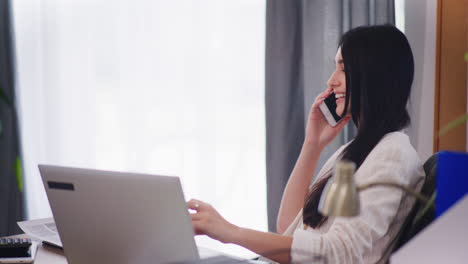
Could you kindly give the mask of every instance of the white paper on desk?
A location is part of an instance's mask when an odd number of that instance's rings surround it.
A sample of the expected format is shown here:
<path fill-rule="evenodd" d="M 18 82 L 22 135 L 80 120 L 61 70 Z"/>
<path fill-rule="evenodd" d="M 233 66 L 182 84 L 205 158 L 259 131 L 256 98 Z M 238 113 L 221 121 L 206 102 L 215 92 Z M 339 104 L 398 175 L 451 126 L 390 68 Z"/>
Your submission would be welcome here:
<path fill-rule="evenodd" d="M 45 219 L 40 219 L 28 221 L 17 222 L 18 226 L 29 236 L 46 242 L 48 243 L 62 248 L 63 247 L 53 218 L 43 218 Z"/>

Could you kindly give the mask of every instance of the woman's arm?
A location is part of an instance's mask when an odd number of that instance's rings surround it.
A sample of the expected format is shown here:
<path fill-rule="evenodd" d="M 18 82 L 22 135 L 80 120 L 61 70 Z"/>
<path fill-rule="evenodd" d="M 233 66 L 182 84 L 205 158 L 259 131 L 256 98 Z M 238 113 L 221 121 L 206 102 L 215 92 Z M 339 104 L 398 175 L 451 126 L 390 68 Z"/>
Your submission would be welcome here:
<path fill-rule="evenodd" d="M 234 235 L 232 239 L 229 243 L 237 244 L 246 248 L 262 256 L 277 262 L 282 263 L 290 263 L 291 259 L 291 247 L 293 238 L 289 236 L 280 235 L 275 233 L 263 232 L 250 229 L 242 228 L 238 228 L 238 231 Z"/>
<path fill-rule="evenodd" d="M 291 175 L 288 181 L 283 194 L 277 220 L 277 232 L 282 234 L 294 219 L 298 213 L 303 207 L 308 188 L 311 182 L 313 174 L 316 168 L 321 151 L 314 146 L 304 142 L 301 152 Z"/>
<path fill-rule="evenodd" d="M 360 192 L 361 212 L 359 216 L 350 218 L 340 217 L 335 218 L 326 233 L 311 229 L 296 229 L 293 237 L 270 233 L 261 232 L 238 227 L 228 222 L 210 205 L 197 200 L 188 201 L 188 207 L 196 211 L 192 216 L 192 222 L 196 234 L 203 234 L 225 243 L 234 243 L 247 248 L 266 257 L 282 263 L 293 261 L 300 263 L 310 263 L 311 257 L 316 256 L 325 256 L 329 263 L 362 263 L 371 258 L 380 256 L 365 256 L 366 252 L 380 252 L 388 246 L 381 238 L 386 235 L 391 240 L 398 230 L 399 226 L 411 207 L 407 199 L 400 209 L 403 193 L 398 189 L 383 187 L 377 187 Z M 403 144 L 396 139 L 387 138 L 384 142 L 380 143 L 366 159 L 354 176 L 358 185 L 382 181 L 394 182 L 405 185 L 411 184 L 423 176 L 422 167 L 415 151 L 408 151 Z M 269 254 L 273 252 L 283 252 L 278 254 Z M 398 215 L 399 210 L 404 210 Z"/>
<path fill-rule="evenodd" d="M 333 89 L 329 88 L 316 98 L 310 110 L 308 118 L 304 143 L 301 152 L 291 175 L 285 188 L 280 207 L 277 220 L 277 233 L 283 233 L 303 207 L 310 183 L 322 150 L 334 139 L 348 122 L 351 117 L 345 117 L 336 127 L 331 127 L 326 121 L 319 108 L 320 104 L 324 101 L 327 96 L 331 94 Z"/>
<path fill-rule="evenodd" d="M 292 237 L 272 233 L 257 231 L 250 229 L 238 227 L 228 222 L 210 205 L 201 201 L 192 199 L 187 204 L 189 208 L 196 211 L 196 213 L 191 214 L 194 230 L 197 235 L 207 235 L 224 243 L 233 243 L 244 247 L 258 254 L 280 263 L 290 263 L 290 254 L 292 242 Z"/>

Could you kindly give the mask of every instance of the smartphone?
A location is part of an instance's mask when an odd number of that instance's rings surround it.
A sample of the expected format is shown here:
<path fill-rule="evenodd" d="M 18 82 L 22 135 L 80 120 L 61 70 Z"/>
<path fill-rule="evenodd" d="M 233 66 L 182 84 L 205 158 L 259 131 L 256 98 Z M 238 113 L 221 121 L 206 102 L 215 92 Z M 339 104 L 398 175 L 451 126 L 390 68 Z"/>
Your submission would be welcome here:
<path fill-rule="evenodd" d="M 34 241 L 33 241 L 30 246 L 27 255 L 20 256 L 6 257 L 0 257 L 0 263 L 10 263 L 8 264 L 17 263 L 33 263 L 35 258 L 36 253 L 38 244 L 38 242 Z"/>
<path fill-rule="evenodd" d="M 323 102 L 319 107 L 328 123 L 333 127 L 334 127 L 340 122 L 342 118 L 336 113 L 336 109 L 337 105 L 336 102 L 335 93 L 331 93 Z"/>

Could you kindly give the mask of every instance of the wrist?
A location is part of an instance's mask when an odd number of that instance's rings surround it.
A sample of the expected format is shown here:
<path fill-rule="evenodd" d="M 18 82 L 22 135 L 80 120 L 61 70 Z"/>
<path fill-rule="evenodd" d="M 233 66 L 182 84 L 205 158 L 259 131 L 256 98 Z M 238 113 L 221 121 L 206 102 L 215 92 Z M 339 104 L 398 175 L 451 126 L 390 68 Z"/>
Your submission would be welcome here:
<path fill-rule="evenodd" d="M 323 149 L 324 148 L 317 143 L 317 142 L 309 140 L 305 139 L 302 146 L 302 151 L 313 155 L 320 155 Z"/>
<path fill-rule="evenodd" d="M 243 236 L 244 228 L 239 227 L 234 225 L 232 225 L 231 231 L 226 240 L 227 241 L 221 241 L 224 243 L 239 244 L 242 239 Z"/>

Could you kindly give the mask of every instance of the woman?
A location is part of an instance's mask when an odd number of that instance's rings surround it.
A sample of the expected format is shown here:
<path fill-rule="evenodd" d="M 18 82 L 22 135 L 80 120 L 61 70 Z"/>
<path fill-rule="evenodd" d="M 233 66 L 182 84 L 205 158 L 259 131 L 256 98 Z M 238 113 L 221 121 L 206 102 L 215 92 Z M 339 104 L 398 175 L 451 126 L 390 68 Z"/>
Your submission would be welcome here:
<path fill-rule="evenodd" d="M 391 249 L 391 243 L 412 206 L 413 200 L 399 190 L 386 187 L 377 187 L 360 192 L 361 206 L 361 215 L 352 218 L 324 217 L 317 210 L 319 200 L 325 185 L 332 176 L 334 164 L 341 159 L 353 161 L 356 165 L 355 181 L 358 185 L 380 181 L 390 181 L 419 188 L 424 176 L 422 164 L 408 138 L 402 131 L 411 121 L 406 109 L 413 78 L 414 66 L 412 52 L 406 37 L 395 27 L 388 25 L 358 27 L 349 31 L 342 36 L 335 59 L 335 69 L 327 83 L 328 88 L 315 99 L 309 114 L 305 139 L 299 157 L 285 189 L 280 208 L 277 223 L 278 234 L 262 232 L 238 227 L 226 221 L 210 205 L 197 200 L 188 201 L 188 207 L 196 211 L 192 216 L 192 221 L 196 234 L 204 234 L 225 243 L 235 243 L 278 262 L 310 263 L 313 256 L 321 255 L 326 257 L 329 263 L 372 263 L 385 262 Z M 338 134 L 351 118 L 357 128 L 357 134 L 353 140 L 336 151 L 319 172 L 315 183 L 309 188 L 321 152 Z M 331 92 L 336 93 L 336 110 L 343 118 L 338 126 L 330 127 L 318 107 Z"/>

